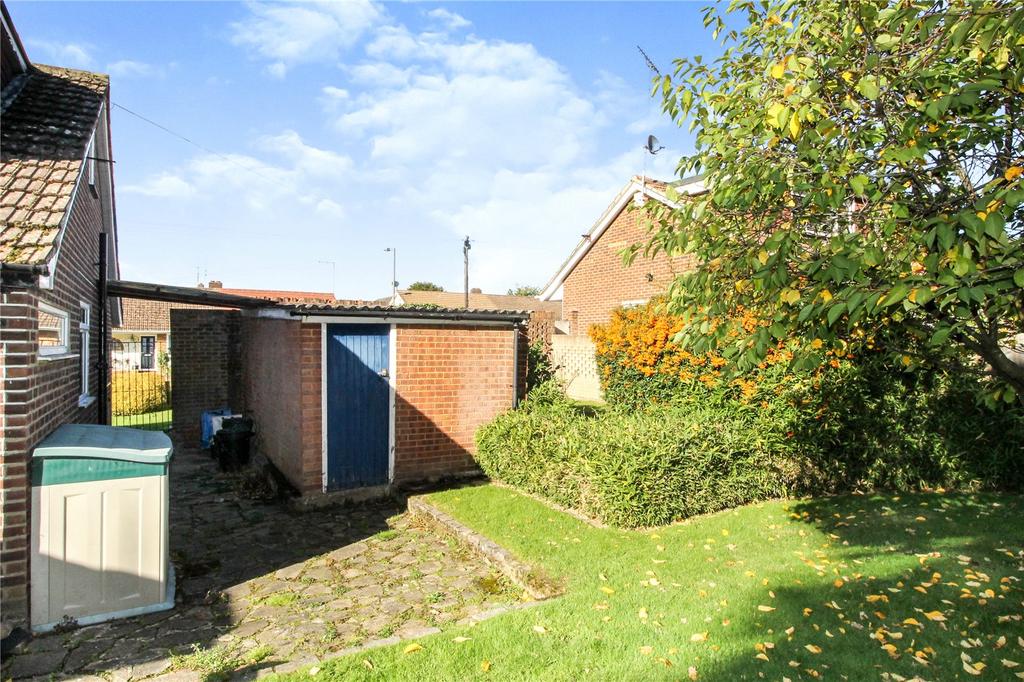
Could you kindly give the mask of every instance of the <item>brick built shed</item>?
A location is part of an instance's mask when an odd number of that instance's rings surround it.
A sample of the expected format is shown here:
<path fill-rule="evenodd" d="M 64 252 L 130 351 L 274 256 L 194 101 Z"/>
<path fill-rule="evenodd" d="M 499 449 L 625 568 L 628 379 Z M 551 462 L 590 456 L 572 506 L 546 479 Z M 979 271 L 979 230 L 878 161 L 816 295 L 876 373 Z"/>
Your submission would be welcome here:
<path fill-rule="evenodd" d="M 255 419 L 255 450 L 265 456 L 304 496 L 354 489 L 384 488 L 480 473 L 473 457 L 475 430 L 515 404 L 525 389 L 527 312 L 322 305 L 280 305 L 252 310 L 183 309 L 171 311 L 174 430 L 188 442 L 198 442 L 200 412 L 226 405 Z"/>

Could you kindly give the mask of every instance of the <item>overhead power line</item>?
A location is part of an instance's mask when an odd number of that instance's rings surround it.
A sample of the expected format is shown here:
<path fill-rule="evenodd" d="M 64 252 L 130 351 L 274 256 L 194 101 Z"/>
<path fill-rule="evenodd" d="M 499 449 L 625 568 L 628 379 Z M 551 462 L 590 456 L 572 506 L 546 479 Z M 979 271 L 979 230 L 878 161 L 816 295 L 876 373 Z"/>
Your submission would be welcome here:
<path fill-rule="evenodd" d="M 246 165 L 241 163 L 236 159 L 209 148 L 143 115 L 115 102 L 111 102 L 113 106 L 165 132 L 170 135 L 179 139 L 209 154 L 224 160 L 269 182 L 276 183 L 278 180 L 273 179 Z"/>

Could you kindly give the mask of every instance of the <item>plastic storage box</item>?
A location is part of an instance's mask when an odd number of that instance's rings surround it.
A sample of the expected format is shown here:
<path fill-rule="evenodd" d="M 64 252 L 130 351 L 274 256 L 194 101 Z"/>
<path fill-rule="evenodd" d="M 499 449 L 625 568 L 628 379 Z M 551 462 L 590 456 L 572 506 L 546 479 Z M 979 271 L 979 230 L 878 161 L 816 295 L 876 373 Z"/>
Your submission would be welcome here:
<path fill-rule="evenodd" d="M 161 432 L 98 425 L 68 424 L 61 426 L 35 448 L 32 458 L 32 506 L 31 621 L 35 631 L 46 631 L 70 619 L 82 625 L 172 608 L 174 604 L 174 581 L 169 559 L 168 536 L 169 489 L 168 472 L 173 450 L 169 437 Z"/>

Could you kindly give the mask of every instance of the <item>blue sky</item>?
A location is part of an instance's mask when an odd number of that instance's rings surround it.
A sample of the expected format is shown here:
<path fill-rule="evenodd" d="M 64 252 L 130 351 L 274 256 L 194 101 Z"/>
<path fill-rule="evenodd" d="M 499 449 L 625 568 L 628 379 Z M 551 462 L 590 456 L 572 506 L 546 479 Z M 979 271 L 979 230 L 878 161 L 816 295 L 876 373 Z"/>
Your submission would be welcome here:
<path fill-rule="evenodd" d="M 676 56 L 719 52 L 702 26 L 699 3 L 326 3 L 322 4 L 150 3 L 38 3 L 11 1 L 8 6 L 32 61 L 110 72 L 112 100 L 196 142 L 201 150 L 114 107 L 113 137 L 122 277 L 193 286 L 199 276 L 236 287 L 329 290 L 335 265 L 335 292 L 341 297 L 379 297 L 389 293 L 391 258 L 384 247 L 398 247 L 398 281 L 431 280 L 450 290 L 462 290 L 462 236 L 472 237 L 471 285 L 500 293 L 517 283 L 543 285 L 625 182 L 642 168 L 645 135 L 655 133 L 667 148 L 648 164 L 649 175 L 670 178 L 680 155 L 691 150 L 691 136 L 662 117 L 650 94 L 650 74 L 635 46 L 640 44 L 664 71 Z"/>

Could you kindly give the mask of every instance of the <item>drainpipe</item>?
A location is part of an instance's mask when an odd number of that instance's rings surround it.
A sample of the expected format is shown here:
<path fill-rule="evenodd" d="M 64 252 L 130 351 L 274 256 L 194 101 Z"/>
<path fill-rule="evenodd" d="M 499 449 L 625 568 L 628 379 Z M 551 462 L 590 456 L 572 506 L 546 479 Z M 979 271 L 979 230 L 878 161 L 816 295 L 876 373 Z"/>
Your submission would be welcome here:
<path fill-rule="evenodd" d="M 97 286 L 97 294 L 99 302 L 99 355 L 96 365 L 98 376 L 98 410 L 97 423 L 102 425 L 108 423 L 108 363 L 107 320 L 108 311 L 107 272 L 107 233 L 102 231 L 99 235 L 99 276 Z"/>
<path fill-rule="evenodd" d="M 513 382 L 513 395 L 512 408 L 517 407 L 519 402 L 518 388 L 519 378 L 519 339 L 521 326 L 519 322 L 515 322 L 513 326 L 513 346 L 512 350 L 513 366 L 512 378 Z"/>

